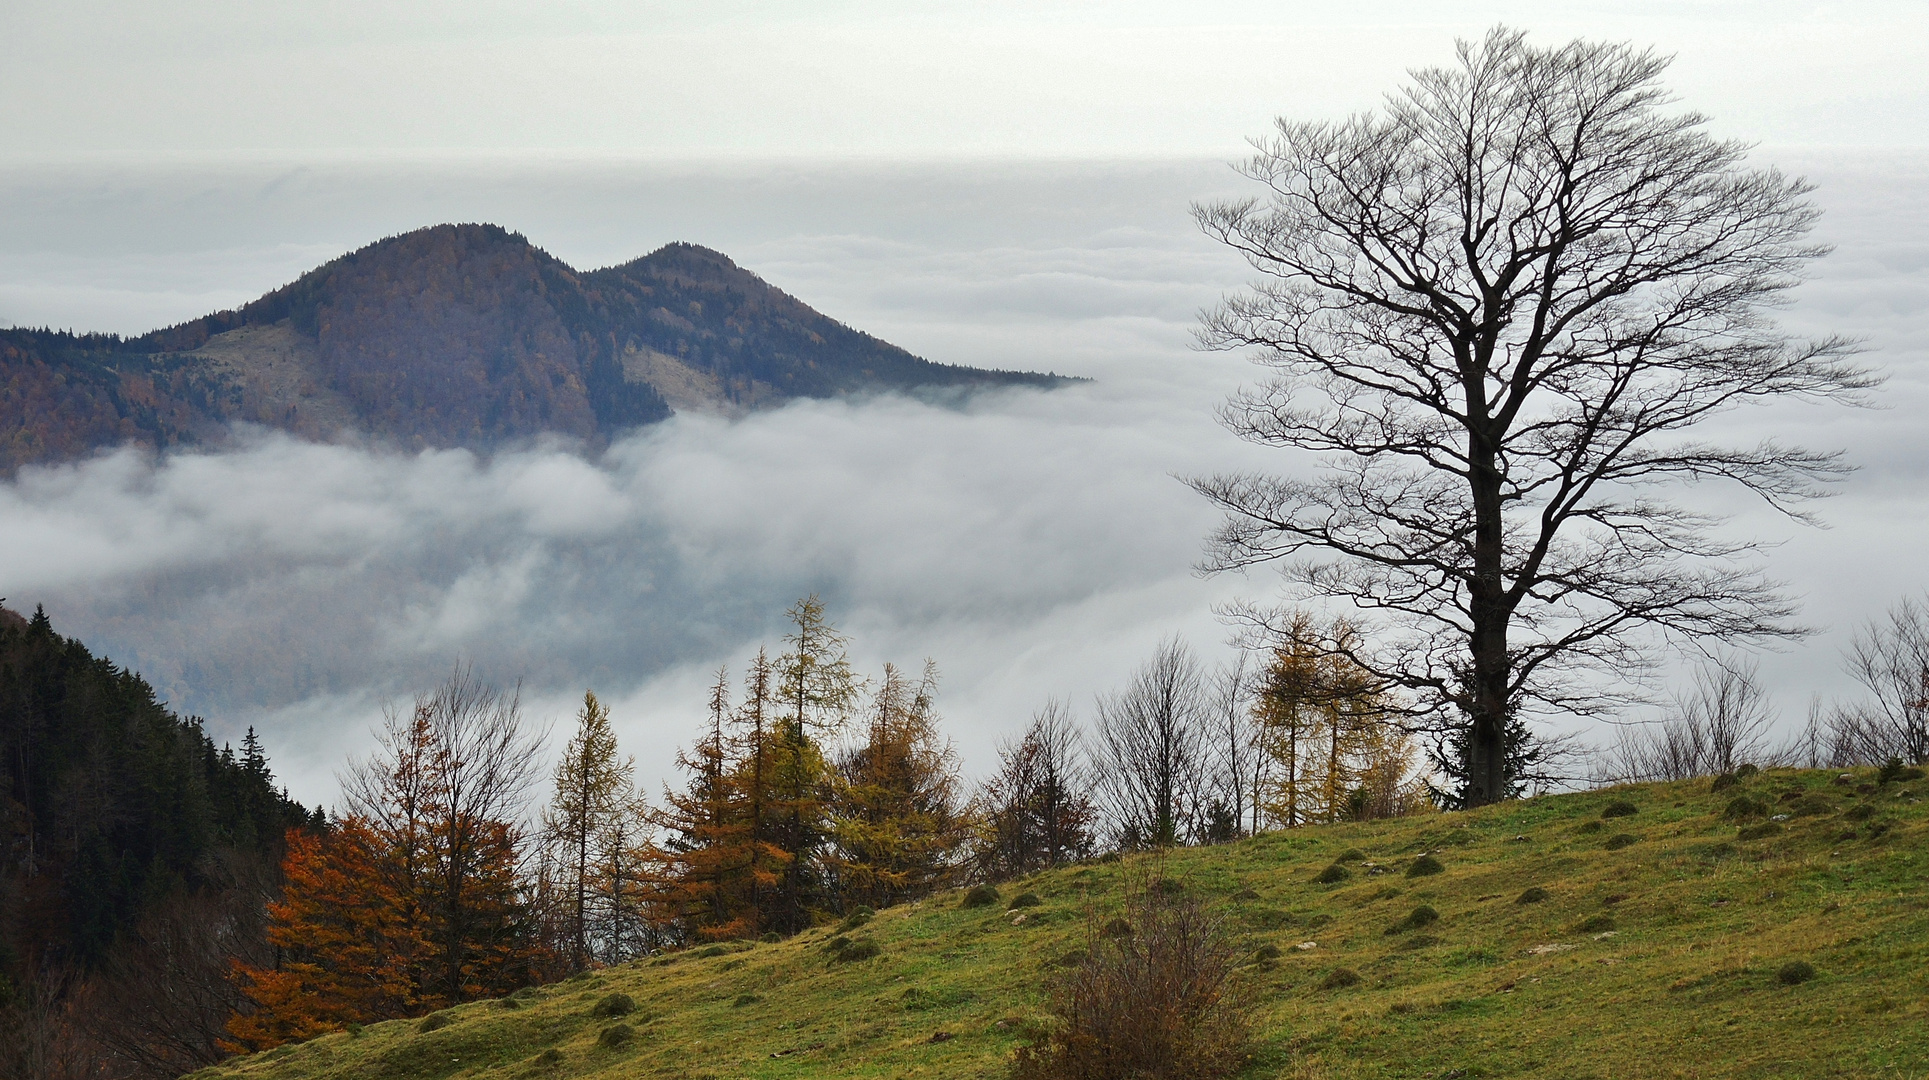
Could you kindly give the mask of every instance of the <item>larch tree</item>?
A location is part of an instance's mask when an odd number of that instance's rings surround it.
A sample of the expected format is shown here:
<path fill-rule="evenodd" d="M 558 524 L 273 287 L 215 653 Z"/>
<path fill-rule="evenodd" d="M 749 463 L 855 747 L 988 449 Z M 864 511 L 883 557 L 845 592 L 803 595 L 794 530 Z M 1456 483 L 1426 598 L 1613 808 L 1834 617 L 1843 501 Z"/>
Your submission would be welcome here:
<path fill-rule="evenodd" d="M 873 695 L 863 739 L 838 756 L 831 827 L 833 846 L 828 862 L 837 879 L 840 903 L 884 907 L 922 896 L 950 884 L 959 869 L 959 853 L 965 839 L 956 753 L 938 731 L 934 705 L 937 677 L 936 666 L 927 660 L 921 680 L 914 685 L 889 663 Z"/>
<path fill-rule="evenodd" d="M 1876 381 L 1843 338 L 1795 341 L 1769 317 L 1824 249 L 1807 239 L 1817 215 L 1806 182 L 1745 164 L 1745 145 L 1712 137 L 1699 114 L 1669 111 L 1665 58 L 1627 45 L 1579 41 L 1542 49 L 1501 27 L 1477 43 L 1461 42 L 1454 66 L 1421 70 L 1382 110 L 1335 123 L 1281 121 L 1242 170 L 1266 190 L 1260 198 L 1195 207 L 1199 224 L 1258 271 L 1259 284 L 1207 314 L 1200 335 L 1207 348 L 1248 350 L 1275 377 L 1229 401 L 1222 420 L 1244 439 L 1308 454 L 1314 476 L 1221 475 L 1194 480 L 1195 488 L 1227 512 L 1205 564 L 1223 570 L 1281 560 L 1299 597 L 1352 605 L 1374 620 L 1344 657 L 1411 696 L 1417 713 L 1451 729 L 1464 757 L 1460 805 L 1490 804 L 1516 789 L 1508 732 L 1536 712 L 1596 713 L 1618 706 L 1658 635 L 1693 645 L 1792 637 L 1792 607 L 1754 560 L 1757 544 L 1722 531 L 1711 513 L 1668 500 L 1667 485 L 1730 481 L 1791 516 L 1845 470 L 1837 456 L 1767 441 L 1730 447 L 1695 435 L 1704 422 L 1747 404 L 1791 400 L 1857 402 Z M 1264 630 L 1277 615 L 1255 607 L 1243 614 Z"/>
<path fill-rule="evenodd" d="M 772 895 L 762 911 L 766 925 L 788 934 L 807 927 L 812 909 L 825 900 L 819 855 L 827 836 L 832 773 L 821 742 L 841 734 L 857 704 L 862 686 L 847 658 L 847 640 L 826 620 L 822 603 L 814 594 L 799 601 L 786 612 L 795 629 L 784 638 L 788 648 L 775 664 L 776 731 L 764 763 L 769 772 L 766 809 L 772 816 L 763 839 L 781 851 L 782 867 Z"/>
<path fill-rule="evenodd" d="M 586 693 L 577 717 L 577 727 L 555 769 L 552 799 L 542 818 L 543 841 L 554 853 L 553 880 L 563 899 L 562 932 L 570 970 L 580 970 L 610 951 L 596 940 L 598 925 L 614 929 L 612 887 L 622 883 L 614 876 L 617 862 L 628 862 L 625 845 L 635 846 L 633 760 L 620 757 L 608 710 L 591 691 Z M 605 909 L 605 918 L 599 919 L 599 907 Z"/>
<path fill-rule="evenodd" d="M 251 1052 L 341 1029 L 344 1025 L 403 1017 L 447 1002 L 429 989 L 428 966 L 434 952 L 428 928 L 413 915 L 414 906 L 402 891 L 406 879 L 397 873 L 396 852 L 367 821 L 353 817 L 337 822 L 322 835 L 299 829 L 288 831 L 282 896 L 268 905 L 268 940 L 279 957 L 274 965 L 237 965 L 236 975 L 252 1005 L 228 1021 L 229 1051 Z"/>
<path fill-rule="evenodd" d="M 677 765 L 688 777 L 683 790 L 667 790 L 653 818 L 667 833 L 663 846 L 668 901 L 678 921 L 697 936 L 713 939 L 750 938 L 761 933 L 756 904 L 755 878 L 757 862 L 753 793 L 760 769 L 761 748 L 747 743 L 745 760 L 735 760 L 728 725 L 732 718 L 727 671 L 719 670 L 709 698 L 709 728 L 690 749 L 678 752 Z"/>

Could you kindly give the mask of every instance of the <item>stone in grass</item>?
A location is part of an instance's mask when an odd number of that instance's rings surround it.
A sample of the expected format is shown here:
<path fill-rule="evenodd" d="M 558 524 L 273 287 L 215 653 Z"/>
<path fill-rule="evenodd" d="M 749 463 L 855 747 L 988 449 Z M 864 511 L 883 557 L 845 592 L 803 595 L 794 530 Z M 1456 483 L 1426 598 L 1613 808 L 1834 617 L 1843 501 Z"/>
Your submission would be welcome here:
<path fill-rule="evenodd" d="M 960 906 L 964 908 L 975 908 L 989 906 L 996 903 L 1000 899 L 998 890 L 990 884 L 980 884 L 969 889 L 960 901 Z"/>
<path fill-rule="evenodd" d="M 1314 880 L 1321 884 L 1336 884 L 1350 878 L 1351 872 L 1344 866 L 1339 863 L 1335 862 L 1324 869 Z"/>
<path fill-rule="evenodd" d="M 1576 928 L 1578 932 L 1591 934 L 1611 931 L 1616 928 L 1616 922 L 1613 916 L 1606 914 L 1597 914 L 1581 922 Z"/>
<path fill-rule="evenodd" d="M 1745 841 L 1757 840 L 1781 834 L 1784 830 L 1781 824 L 1774 822 L 1765 822 L 1740 829 L 1738 833 L 1738 839 Z"/>
<path fill-rule="evenodd" d="M 1630 801 L 1624 800 L 1616 800 L 1611 802 L 1602 810 L 1600 817 L 1605 819 L 1629 816 L 1633 816 L 1639 812 L 1638 807 Z"/>
<path fill-rule="evenodd" d="M 1604 845 L 1604 849 L 1611 851 L 1623 849 L 1638 842 L 1640 838 L 1633 834 L 1622 833 L 1609 838 Z"/>
<path fill-rule="evenodd" d="M 1357 972 L 1349 968 L 1342 967 L 1334 969 L 1321 981 L 1320 988 L 1326 990 L 1334 990 L 1354 986 L 1360 983 L 1361 977 Z"/>
<path fill-rule="evenodd" d="M 1438 920 L 1440 916 L 1436 910 L 1427 905 L 1419 905 L 1401 921 L 1387 928 L 1385 935 L 1394 935 L 1430 925 Z"/>
<path fill-rule="evenodd" d="M 1010 910 L 1040 906 L 1044 901 L 1034 892 L 1024 892 L 1013 898 L 1009 906 Z"/>
<path fill-rule="evenodd" d="M 1517 898 L 1515 903 L 1524 905 L 1542 902 L 1550 898 L 1550 894 L 1545 888 L 1534 886 L 1523 891 Z"/>
<path fill-rule="evenodd" d="M 628 1044 L 634 1039 L 635 1032 L 631 1025 L 620 1023 L 605 1028 L 599 1033 L 598 1044 L 605 1049 L 615 1049 L 620 1048 Z"/>
<path fill-rule="evenodd" d="M 598 1001 L 591 1011 L 592 1017 L 605 1018 L 614 1018 L 628 1015 L 636 1011 L 636 1002 L 628 995 L 618 991 L 607 995 Z"/>
<path fill-rule="evenodd" d="M 432 1013 L 422 1019 L 417 1026 L 418 1032 L 427 1033 L 437 1031 L 448 1026 L 454 1022 L 453 1017 L 445 1011 Z"/>
<path fill-rule="evenodd" d="M 1411 863 L 1405 873 L 1408 878 L 1439 874 L 1445 870 L 1445 866 L 1436 858 L 1430 854 L 1422 854 Z"/>
<path fill-rule="evenodd" d="M 1776 981 L 1783 985 L 1795 985 L 1814 979 L 1817 973 L 1813 966 L 1804 961 L 1792 961 L 1782 966 L 1776 973 Z"/>

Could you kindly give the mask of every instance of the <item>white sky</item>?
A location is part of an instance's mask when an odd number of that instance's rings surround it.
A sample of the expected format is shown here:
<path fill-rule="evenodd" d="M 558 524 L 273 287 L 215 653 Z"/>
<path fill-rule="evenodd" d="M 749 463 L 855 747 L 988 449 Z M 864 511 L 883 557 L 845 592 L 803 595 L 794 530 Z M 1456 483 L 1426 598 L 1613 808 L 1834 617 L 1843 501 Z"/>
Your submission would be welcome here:
<path fill-rule="evenodd" d="M 1918 2 L 1809 3 L 1750 0 L 1590 3 L 1016 2 L 621 2 L 574 0 L 276 0 L 15 0 L 0 7 L 0 161 L 164 155 L 200 159 L 231 153 L 319 154 L 567 151 L 659 156 L 1225 155 L 1279 114 L 1328 116 L 1370 106 L 1411 67 L 1447 61 L 1453 36 L 1476 36 L 1497 20 L 1529 28 L 1545 43 L 1580 36 L 1648 42 L 1679 57 L 1671 82 L 1722 131 L 1777 146 L 1929 146 L 1929 6 Z"/>
<path fill-rule="evenodd" d="M 157 463 L 126 454 L 0 482 L 0 592 L 147 676 L 226 738 L 256 723 L 299 798 L 332 800 L 332 772 L 382 706 L 428 685 L 459 655 L 503 683 L 521 679 L 538 719 L 565 718 L 586 683 L 606 697 L 653 785 L 696 723 L 706 674 L 776 638 L 776 613 L 805 590 L 824 591 L 867 667 L 934 656 L 947 673 L 943 708 L 973 773 L 1048 695 L 1084 710 L 1169 632 L 1223 656 L 1213 602 L 1273 592 L 1270 574 L 1198 580 L 1189 570 L 1213 516 L 1171 474 L 1296 464 L 1245 449 L 1212 423 L 1212 406 L 1250 373 L 1238 360 L 1188 351 L 1195 311 L 1244 279 L 1245 268 L 1190 226 L 1186 202 L 1242 191 L 1223 163 L 1279 114 L 1318 119 L 1372 106 L 1413 67 L 1449 61 L 1453 41 L 1505 20 L 1550 43 L 1576 36 L 1633 40 L 1679 56 L 1667 81 L 1721 133 L 1764 144 L 1756 159 L 1818 180 L 1822 239 L 1839 245 L 1787 316 L 1798 332 L 1858 335 L 1892 377 L 1879 412 L 1751 412 L 1721 434 L 1846 448 L 1861 470 L 1821 512 L 1836 528 L 1804 531 L 1737 502 L 1736 532 L 1786 542 L 1768 560 L 1822 633 L 1762 664 L 1784 725 L 1799 722 L 1809 700 L 1854 694 L 1838 663 L 1847 635 L 1898 597 L 1929 589 L 1920 543 L 1929 522 L 1929 180 L 1929 4 L 1666 3 L 1552 4 L 704 3 L 0 2 L 0 322 L 136 333 L 246 301 L 375 238 L 442 221 L 495 221 L 583 268 L 627 260 L 674 239 L 714 246 L 825 312 L 938 361 L 1091 374 L 1086 389 L 990 400 L 962 414 L 899 402 L 803 404 L 734 425 L 683 417 L 591 460 L 552 446 L 479 462 L 265 442 Z"/>

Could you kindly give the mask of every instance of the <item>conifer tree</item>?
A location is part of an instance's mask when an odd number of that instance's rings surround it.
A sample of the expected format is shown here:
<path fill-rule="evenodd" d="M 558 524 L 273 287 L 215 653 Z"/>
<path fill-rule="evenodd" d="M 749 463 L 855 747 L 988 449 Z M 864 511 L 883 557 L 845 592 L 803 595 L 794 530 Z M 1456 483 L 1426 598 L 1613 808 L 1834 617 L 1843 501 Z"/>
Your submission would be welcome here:
<path fill-rule="evenodd" d="M 927 660 L 921 681 L 914 686 L 890 663 L 873 696 L 865 740 L 839 757 L 832 828 L 835 844 L 828 861 L 837 879 L 840 903 L 883 907 L 926 894 L 948 884 L 957 874 L 959 852 L 965 837 L 958 791 L 956 752 L 938 734 L 933 704 L 937 680 L 936 665 Z"/>
<path fill-rule="evenodd" d="M 626 845 L 635 845 L 637 831 L 628 819 L 634 813 L 633 759 L 620 759 L 608 712 L 592 691 L 586 693 L 577 717 L 577 727 L 556 768 L 552 801 L 543 818 L 543 839 L 559 856 L 553 863 L 563 904 L 561 926 L 570 969 L 579 970 L 610 950 L 594 941 L 597 922 L 619 935 L 624 903 L 619 894 L 627 884 L 618 872 L 627 860 Z"/>
<path fill-rule="evenodd" d="M 663 855 L 668 877 L 667 896 L 678 918 L 697 935 L 713 939 L 752 937 L 762 932 L 756 906 L 755 872 L 757 860 L 753 804 L 760 747 L 748 746 L 745 761 L 734 761 L 726 723 L 734 722 L 729 697 L 727 671 L 719 669 L 710 694 L 708 731 L 688 751 L 678 751 L 677 766 L 690 776 L 683 791 L 665 790 L 664 807 L 655 813 L 655 820 L 669 832 Z"/>
<path fill-rule="evenodd" d="M 763 838 L 781 853 L 781 869 L 763 913 L 765 924 L 782 932 L 795 932 L 809 925 L 811 909 L 825 900 L 817 856 L 827 836 L 831 784 L 830 769 L 818 739 L 841 733 L 861 689 L 847 657 L 847 640 L 826 621 L 822 602 L 814 594 L 799 601 L 786 612 L 796 629 L 784 639 L 790 648 L 776 664 L 778 720 L 776 736 L 765 757 L 770 779 L 766 809 L 773 817 Z"/>
<path fill-rule="evenodd" d="M 299 829 L 288 830 L 282 897 L 269 905 L 268 941 L 279 953 L 279 963 L 261 967 L 237 965 L 236 974 L 254 1008 L 229 1020 L 230 1051 L 250 1052 L 340 1029 L 343 1025 L 406 1016 L 447 1002 L 430 991 L 427 965 L 435 951 L 427 928 L 412 913 L 416 905 L 404 893 L 394 851 L 368 822 L 352 817 L 335 823 L 323 836 Z"/>

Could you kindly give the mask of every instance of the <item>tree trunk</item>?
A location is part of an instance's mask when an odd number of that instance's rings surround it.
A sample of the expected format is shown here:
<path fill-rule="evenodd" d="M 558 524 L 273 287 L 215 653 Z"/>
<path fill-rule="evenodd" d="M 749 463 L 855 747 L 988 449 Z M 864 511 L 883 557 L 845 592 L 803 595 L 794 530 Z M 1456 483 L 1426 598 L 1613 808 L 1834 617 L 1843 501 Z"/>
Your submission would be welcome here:
<path fill-rule="evenodd" d="M 1471 668 L 1465 701 L 1469 724 L 1464 807 L 1493 804 L 1507 798 L 1505 730 L 1507 725 L 1509 666 L 1507 639 L 1508 616 L 1503 575 L 1503 522 L 1501 485 L 1492 444 L 1475 432 L 1469 438 L 1470 482 L 1475 522 L 1473 554 L 1474 572 L 1470 590 L 1472 633 L 1470 637 Z M 1470 399 L 1470 415 L 1480 415 L 1485 402 Z"/>

